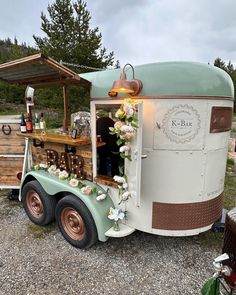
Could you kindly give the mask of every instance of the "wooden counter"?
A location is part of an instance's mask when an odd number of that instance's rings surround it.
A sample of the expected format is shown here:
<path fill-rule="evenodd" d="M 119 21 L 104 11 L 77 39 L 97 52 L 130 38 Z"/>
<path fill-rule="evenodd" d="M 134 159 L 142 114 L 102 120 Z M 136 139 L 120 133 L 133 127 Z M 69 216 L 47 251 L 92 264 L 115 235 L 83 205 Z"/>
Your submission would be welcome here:
<path fill-rule="evenodd" d="M 92 172 L 93 172 L 92 165 L 92 146 L 90 138 L 78 138 L 74 139 L 69 135 L 65 135 L 47 132 L 44 136 L 41 132 L 39 133 L 34 132 L 32 133 L 23 133 L 17 132 L 16 134 L 21 138 L 27 138 L 31 139 L 30 141 L 32 152 L 33 166 L 42 163 L 48 163 L 47 150 L 52 150 L 58 153 L 59 160 L 62 153 L 72 153 L 76 156 L 83 157 L 83 165 L 81 169 L 86 174 L 86 179 L 92 181 L 93 177 Z M 107 143 L 101 142 L 97 142 L 97 147 L 103 146 Z"/>
<path fill-rule="evenodd" d="M 34 133 L 23 133 L 17 132 L 17 135 L 23 137 L 33 139 L 35 139 L 42 142 L 49 142 L 72 145 L 86 145 L 91 144 L 91 140 L 89 139 L 84 139 L 78 138 L 74 139 L 69 135 L 65 135 L 53 133 L 47 133 L 45 134 L 33 132 Z"/>

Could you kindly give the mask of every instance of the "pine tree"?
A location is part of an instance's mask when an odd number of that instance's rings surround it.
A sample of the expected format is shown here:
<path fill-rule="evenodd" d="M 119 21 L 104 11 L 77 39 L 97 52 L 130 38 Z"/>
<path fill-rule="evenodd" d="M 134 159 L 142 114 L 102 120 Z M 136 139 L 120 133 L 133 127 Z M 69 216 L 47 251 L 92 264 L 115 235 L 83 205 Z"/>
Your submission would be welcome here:
<path fill-rule="evenodd" d="M 222 60 L 220 59 L 222 58 L 217 57 L 214 62 L 214 66 L 218 67 L 226 71 L 226 66 L 224 61 Z"/>
<path fill-rule="evenodd" d="M 218 57 L 217 57 L 214 62 L 214 66 L 218 67 L 222 69 L 227 72 L 230 76 L 233 82 L 234 86 L 234 97 L 236 98 L 236 70 L 230 60 L 226 66 L 225 62 Z M 236 114 L 236 100 L 234 102 L 234 111 Z"/>
<path fill-rule="evenodd" d="M 81 0 L 76 0 L 76 2 L 71 2 L 71 0 L 55 0 L 54 4 L 48 5 L 47 11 L 48 9 L 49 19 L 43 12 L 41 15 L 41 29 L 46 35 L 44 38 L 33 36 L 37 45 L 41 52 L 48 56 L 52 57 L 58 61 L 62 60 L 66 62 L 100 68 L 105 68 L 108 66 L 112 66 L 114 62 L 114 52 L 107 53 L 106 49 L 102 45 L 102 36 L 97 27 L 93 29 L 90 28 L 90 23 L 91 17 L 90 13 L 87 9 L 87 5 L 85 1 Z"/>

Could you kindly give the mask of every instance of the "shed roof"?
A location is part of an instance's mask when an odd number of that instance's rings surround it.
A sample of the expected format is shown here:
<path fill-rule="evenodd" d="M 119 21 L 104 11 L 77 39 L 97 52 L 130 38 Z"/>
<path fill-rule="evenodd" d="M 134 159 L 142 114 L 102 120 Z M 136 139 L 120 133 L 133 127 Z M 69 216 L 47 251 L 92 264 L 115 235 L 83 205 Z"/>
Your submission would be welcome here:
<path fill-rule="evenodd" d="M 77 74 L 71 70 L 52 59 L 47 57 L 41 53 L 23 58 L 2 64 L 0 64 L 0 79 L 9 83 L 23 85 L 31 85 L 35 87 L 40 86 L 47 86 L 59 84 L 64 85 L 79 85 L 90 86 L 91 84 L 87 79 L 82 78 Z"/>

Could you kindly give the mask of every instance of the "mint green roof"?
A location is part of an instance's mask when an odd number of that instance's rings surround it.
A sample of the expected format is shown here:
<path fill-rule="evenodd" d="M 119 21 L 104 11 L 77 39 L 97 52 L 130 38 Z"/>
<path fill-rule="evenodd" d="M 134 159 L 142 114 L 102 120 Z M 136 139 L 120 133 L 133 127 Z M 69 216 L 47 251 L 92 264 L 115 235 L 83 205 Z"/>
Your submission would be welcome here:
<path fill-rule="evenodd" d="M 139 95 L 148 96 L 170 95 L 197 96 L 225 96 L 234 97 L 234 89 L 232 81 L 229 75 L 224 71 L 214 66 L 206 64 L 193 62 L 163 62 L 161 63 L 145 64 L 134 67 L 135 73 L 135 78 L 141 80 L 143 84 L 143 88 Z M 108 93 L 111 89 L 113 82 L 119 79 L 122 69 L 118 69 L 114 70 L 110 70 L 81 74 L 80 76 L 92 82 L 91 97 L 108 97 Z M 126 68 L 127 79 L 132 80 L 132 73 L 131 69 L 128 65 Z"/>

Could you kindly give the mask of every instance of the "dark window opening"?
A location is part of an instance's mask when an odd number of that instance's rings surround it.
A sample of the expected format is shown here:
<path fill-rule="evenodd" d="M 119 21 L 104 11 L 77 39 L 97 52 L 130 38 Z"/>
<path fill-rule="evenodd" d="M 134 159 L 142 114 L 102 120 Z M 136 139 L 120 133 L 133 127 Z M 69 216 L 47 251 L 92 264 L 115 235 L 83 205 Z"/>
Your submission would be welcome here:
<path fill-rule="evenodd" d="M 105 176 L 112 177 L 115 175 L 119 175 L 119 166 L 124 166 L 124 160 L 120 158 L 119 151 L 119 147 L 116 142 L 118 138 L 116 135 L 111 135 L 109 127 L 114 127 L 114 123 L 116 122 L 115 113 L 119 107 L 112 107 L 106 108 L 106 106 L 102 106 L 102 108 L 97 108 L 96 133 L 98 140 L 105 144 L 97 148 L 97 175 L 101 176 Z"/>

